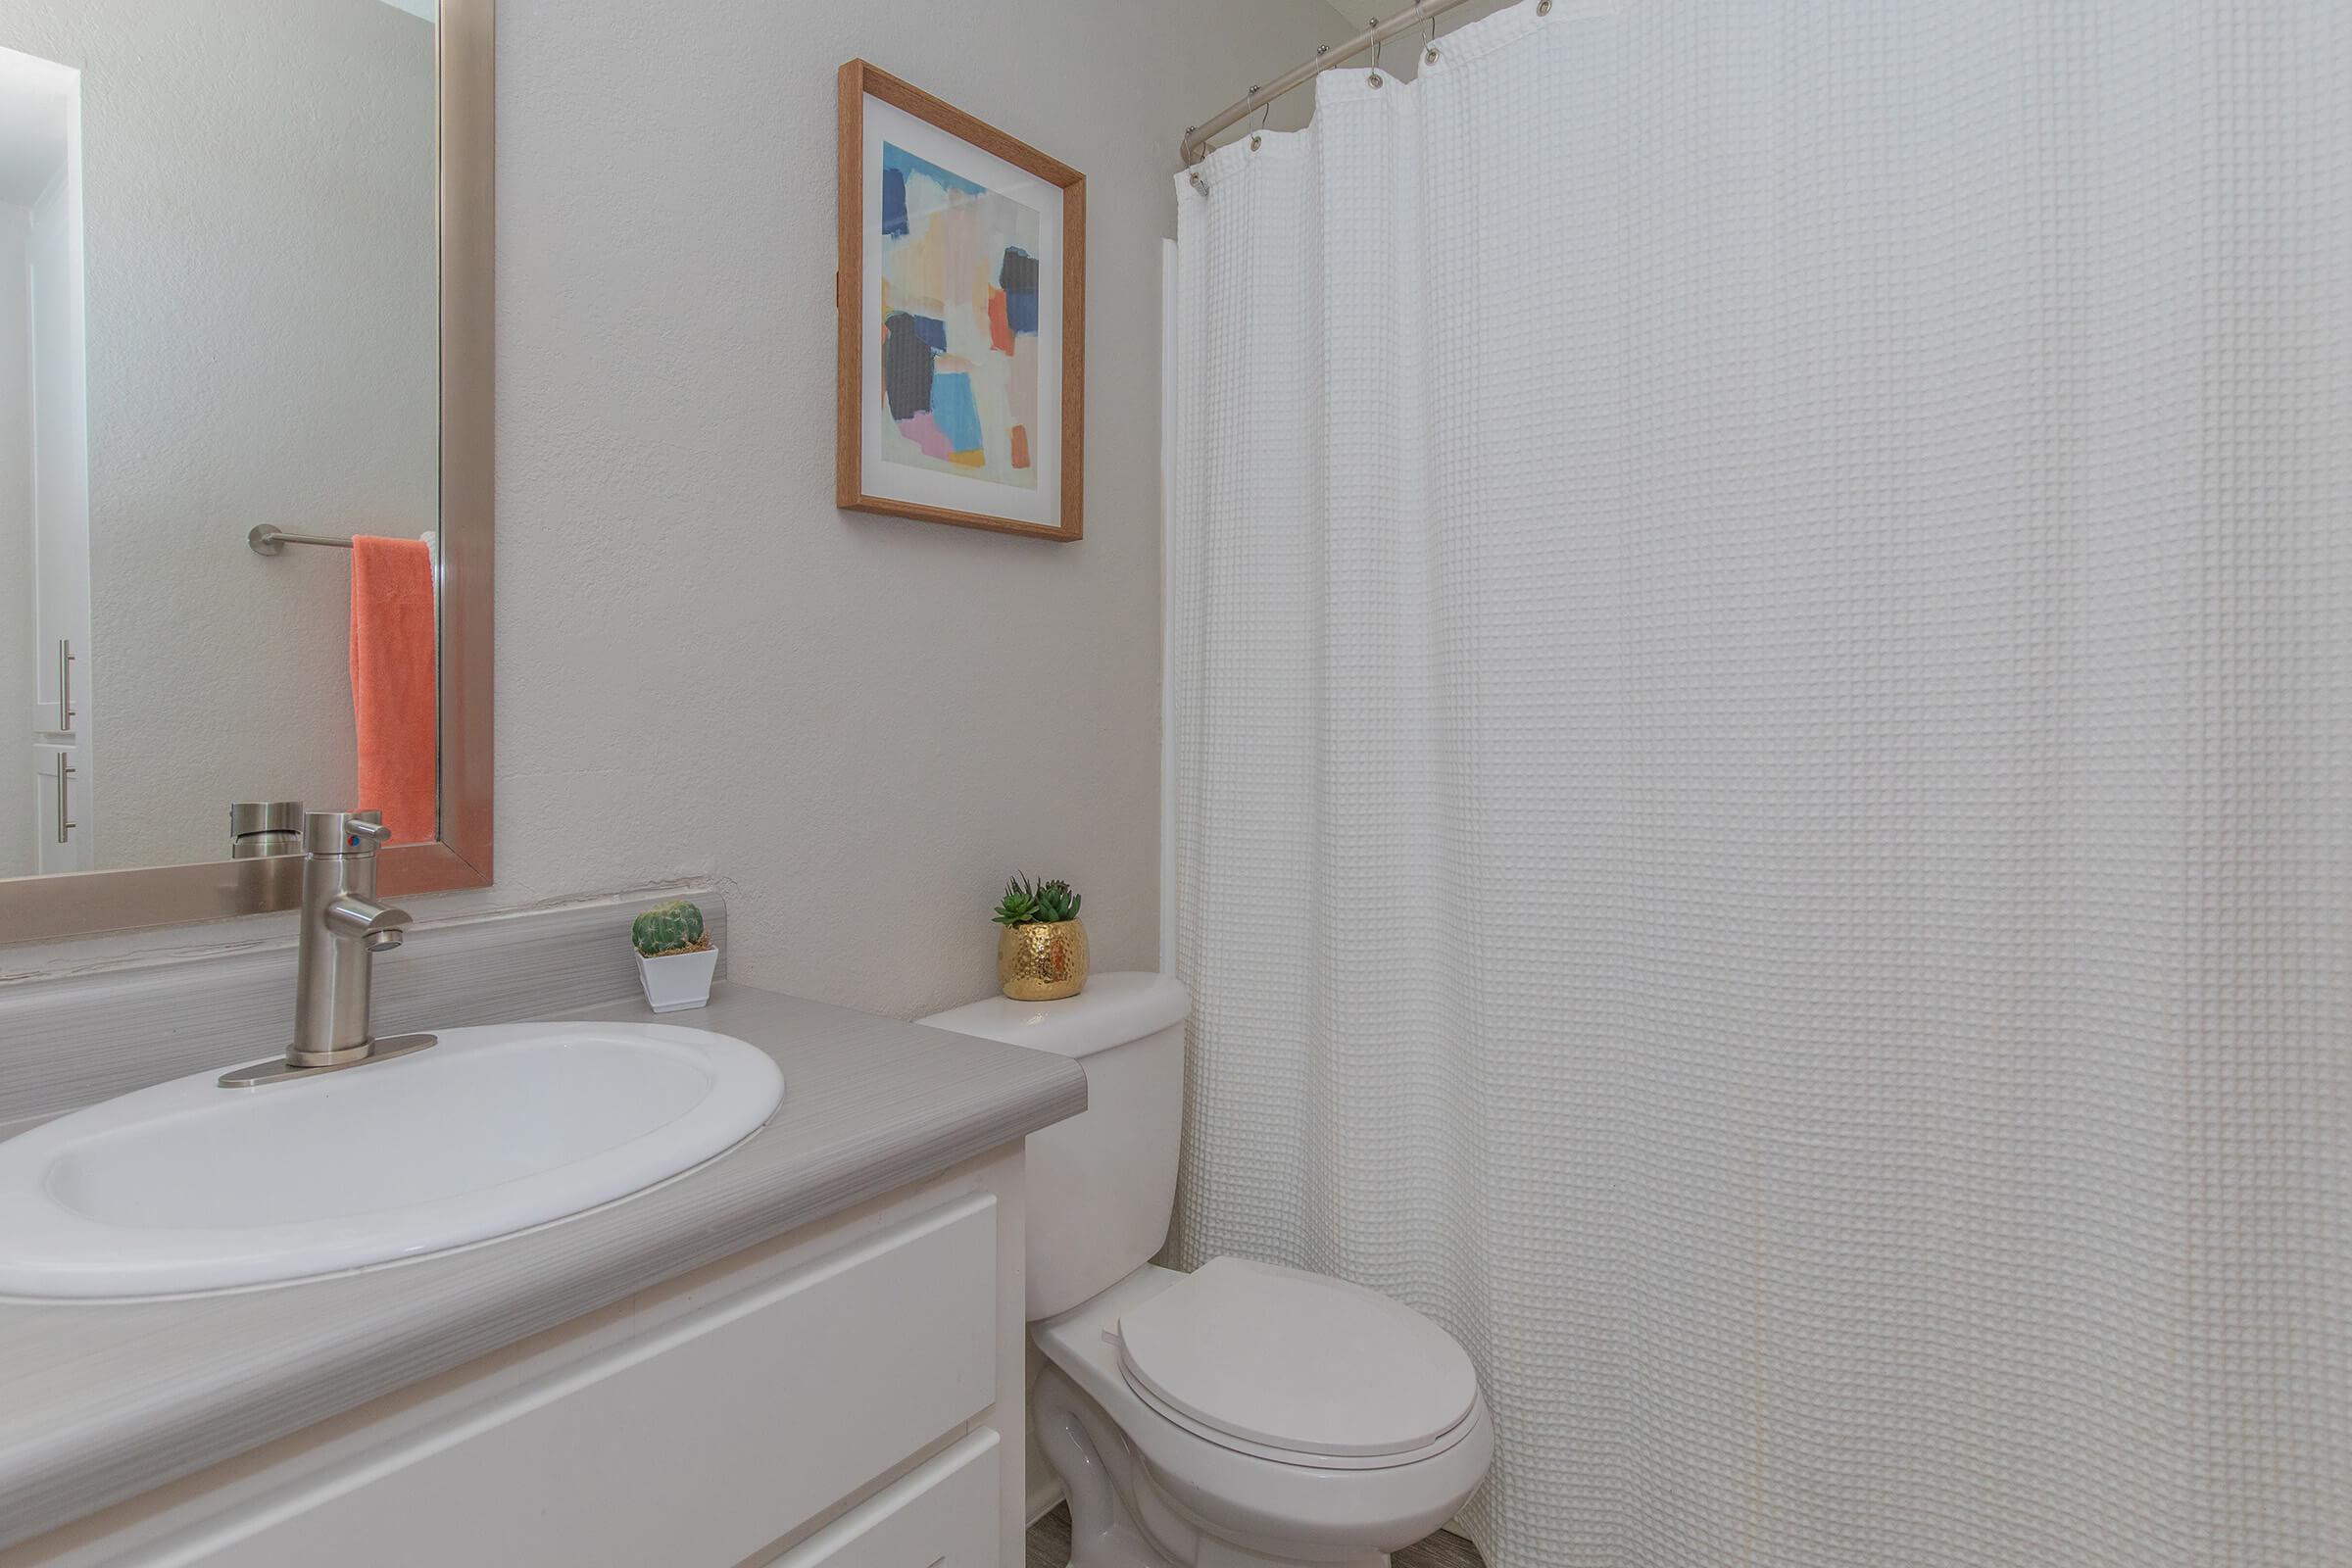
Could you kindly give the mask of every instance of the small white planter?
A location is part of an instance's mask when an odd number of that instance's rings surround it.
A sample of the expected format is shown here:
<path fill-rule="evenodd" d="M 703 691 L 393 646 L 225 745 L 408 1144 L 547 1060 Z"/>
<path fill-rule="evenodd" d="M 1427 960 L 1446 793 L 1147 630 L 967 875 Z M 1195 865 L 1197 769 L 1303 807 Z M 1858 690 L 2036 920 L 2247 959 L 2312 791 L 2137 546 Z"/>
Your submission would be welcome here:
<path fill-rule="evenodd" d="M 650 958 L 634 953 L 643 993 L 650 1008 L 658 1014 L 707 1006 L 719 951 L 714 947 L 708 951 L 671 954 Z"/>

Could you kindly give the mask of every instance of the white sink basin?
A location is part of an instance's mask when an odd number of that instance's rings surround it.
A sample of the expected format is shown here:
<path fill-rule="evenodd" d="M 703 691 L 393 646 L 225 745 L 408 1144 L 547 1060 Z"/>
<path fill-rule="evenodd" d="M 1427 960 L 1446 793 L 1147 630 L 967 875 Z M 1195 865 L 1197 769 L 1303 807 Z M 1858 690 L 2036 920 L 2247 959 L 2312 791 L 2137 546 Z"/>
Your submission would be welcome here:
<path fill-rule="evenodd" d="M 0 1294 L 48 1298 L 131 1298 L 287 1281 L 437 1251 L 565 1217 L 643 1190 L 724 1151 L 764 1123 L 782 1097 L 782 1076 L 770 1057 L 740 1040 L 694 1029 L 628 1023 L 539 1023 L 443 1031 L 432 1049 L 306 1080 L 224 1090 L 211 1070 L 111 1100 L 0 1143 Z"/>

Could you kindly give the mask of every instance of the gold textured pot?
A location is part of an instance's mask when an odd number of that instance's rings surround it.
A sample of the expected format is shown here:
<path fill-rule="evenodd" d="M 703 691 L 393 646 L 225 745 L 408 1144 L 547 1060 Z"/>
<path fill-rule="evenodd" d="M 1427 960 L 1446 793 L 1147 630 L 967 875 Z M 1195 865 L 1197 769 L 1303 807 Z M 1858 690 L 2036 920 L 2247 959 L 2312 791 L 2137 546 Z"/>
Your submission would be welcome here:
<path fill-rule="evenodd" d="M 1054 921 L 1003 927 L 1000 941 L 997 969 L 1004 997 L 1026 1002 L 1065 999 L 1080 993 L 1089 976 L 1090 955 L 1087 936 L 1081 920 Z"/>

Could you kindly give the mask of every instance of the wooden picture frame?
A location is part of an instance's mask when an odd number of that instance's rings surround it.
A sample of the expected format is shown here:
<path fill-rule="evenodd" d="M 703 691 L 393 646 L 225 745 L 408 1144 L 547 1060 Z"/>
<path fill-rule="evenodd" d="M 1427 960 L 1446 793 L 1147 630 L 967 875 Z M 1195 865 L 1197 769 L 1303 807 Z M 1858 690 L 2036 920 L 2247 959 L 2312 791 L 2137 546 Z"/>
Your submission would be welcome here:
<path fill-rule="evenodd" d="M 860 59 L 839 68 L 837 504 L 843 509 L 1069 542 L 1083 537 L 1085 178 L 1079 172 Z M 918 272 L 919 248 L 936 239 L 959 256 L 997 254 L 1001 259 L 924 298 L 909 276 Z M 954 234 L 912 231 L 914 222 L 954 225 Z"/>

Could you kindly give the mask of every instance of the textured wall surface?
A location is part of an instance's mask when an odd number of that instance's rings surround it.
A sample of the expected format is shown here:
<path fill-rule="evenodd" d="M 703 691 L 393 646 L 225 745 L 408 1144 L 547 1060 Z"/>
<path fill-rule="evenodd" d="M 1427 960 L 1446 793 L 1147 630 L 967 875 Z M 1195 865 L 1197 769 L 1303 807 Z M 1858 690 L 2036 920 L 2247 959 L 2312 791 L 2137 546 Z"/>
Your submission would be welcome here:
<path fill-rule="evenodd" d="M 265 562 L 243 547 L 245 530 L 264 520 L 299 530 L 415 534 L 431 524 L 437 496 L 432 41 L 427 24 L 376 0 L 231 0 L 182 7 L 138 0 L 11 0 L 0 8 L 0 43 L 81 70 L 93 628 L 85 677 L 95 701 L 92 831 L 105 868 L 220 858 L 229 800 L 279 795 L 328 803 L 349 797 L 355 774 L 347 662 L 348 558 L 315 550 Z"/>
<path fill-rule="evenodd" d="M 1379 51 L 1380 68 L 1390 74 L 1408 80 L 1416 77 L 1422 63 L 1422 50 L 1431 39 L 1424 30 L 1394 37 Z M 1438 18 L 1436 31 L 1440 39 L 1513 4 L 1516 0 L 1465 0 Z M 1353 33 L 1403 8 L 1399 6 L 1368 4 L 1366 0 L 1323 0 L 1336 16 L 1344 19 L 1344 31 Z M 1370 55 L 1353 56 L 1348 63 L 1352 67 L 1370 65 Z"/>
<path fill-rule="evenodd" d="M 1320 0 L 1206 0 L 1186 7 L 1017 0 L 946 8 L 909 0 L 824 7 L 702 0 L 665 7 L 504 0 L 499 46 L 499 885 L 417 906 L 521 905 L 693 876 L 728 887 L 738 979 L 908 1016 L 987 994 L 995 947 L 985 910 L 1010 869 L 1065 875 L 1082 887 L 1099 968 L 1155 965 L 1159 620 L 1157 473 L 1159 240 L 1174 224 L 1167 178 L 1182 128 L 1348 28 Z M 1090 177 L 1087 539 L 1070 546 L 839 513 L 832 505 L 835 72 L 859 55 L 1077 166 Z M 0 952 L 0 977 L 279 932 L 282 915 L 226 927 Z M 1053 653 L 1051 680 L 1024 679 L 1019 655 Z"/>

